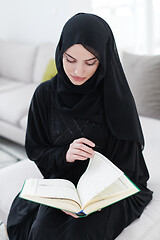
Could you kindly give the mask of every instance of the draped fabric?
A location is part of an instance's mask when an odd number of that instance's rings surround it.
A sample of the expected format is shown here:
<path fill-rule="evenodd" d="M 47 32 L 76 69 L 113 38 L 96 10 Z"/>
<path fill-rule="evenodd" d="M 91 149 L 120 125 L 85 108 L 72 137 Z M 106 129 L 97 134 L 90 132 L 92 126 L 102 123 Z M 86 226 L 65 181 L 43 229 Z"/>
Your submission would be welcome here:
<path fill-rule="evenodd" d="M 94 213 L 82 219 L 76 219 L 58 210 L 43 205 L 39 205 L 22 199 L 17 196 L 12 205 L 8 219 L 7 228 L 10 240 L 45 240 L 83 240 L 113 240 L 118 236 L 121 231 L 142 214 L 143 210 L 150 201 L 152 197 L 152 193 L 146 186 L 149 175 L 143 157 L 139 143 L 129 141 L 119 140 L 115 138 L 106 126 L 86 120 L 72 118 L 64 113 L 60 113 L 52 99 L 53 98 L 52 87 L 51 88 L 52 81 L 47 81 L 38 87 L 33 97 L 29 113 L 27 133 L 26 136 L 26 150 L 29 158 L 34 162 L 40 170 L 45 178 L 64 178 L 70 180 L 76 185 L 80 177 L 87 167 L 88 161 L 76 161 L 73 163 L 66 163 L 65 156 L 66 152 L 73 140 L 82 137 L 89 139 L 95 143 L 96 147 L 95 149 L 107 157 L 125 173 L 142 191 L 130 197 L 105 208 L 99 212 Z"/>
<path fill-rule="evenodd" d="M 143 149 L 144 144 L 144 140 L 134 100 L 121 65 L 118 54 L 113 34 L 108 24 L 101 18 L 92 14 L 79 13 L 68 20 L 63 29 L 56 51 L 56 62 L 58 73 L 52 82 L 56 105 L 59 110 L 73 117 L 79 117 L 85 119 L 87 119 L 101 123 L 105 121 L 109 126 L 114 136 L 120 139 L 135 141 L 139 143 Z M 82 86 L 77 86 L 71 83 L 64 71 L 62 61 L 63 53 L 74 44 L 80 44 L 97 57 L 100 63 L 98 68 L 94 75 L 86 82 Z"/>

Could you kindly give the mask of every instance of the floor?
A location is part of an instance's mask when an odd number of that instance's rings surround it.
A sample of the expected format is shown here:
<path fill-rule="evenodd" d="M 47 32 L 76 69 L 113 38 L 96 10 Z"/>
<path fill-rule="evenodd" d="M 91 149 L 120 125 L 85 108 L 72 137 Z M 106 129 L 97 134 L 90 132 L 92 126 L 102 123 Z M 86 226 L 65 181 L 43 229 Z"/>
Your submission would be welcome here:
<path fill-rule="evenodd" d="M 0 137 L 0 168 L 3 168 L 9 166 L 7 165 L 15 164 L 15 163 L 24 159 L 27 157 L 25 151 L 24 147 L 20 145 L 8 140 L 4 138 Z M 8 240 L 7 236 L 6 235 L 6 231 L 3 223 L 0 219 L 0 240 Z"/>

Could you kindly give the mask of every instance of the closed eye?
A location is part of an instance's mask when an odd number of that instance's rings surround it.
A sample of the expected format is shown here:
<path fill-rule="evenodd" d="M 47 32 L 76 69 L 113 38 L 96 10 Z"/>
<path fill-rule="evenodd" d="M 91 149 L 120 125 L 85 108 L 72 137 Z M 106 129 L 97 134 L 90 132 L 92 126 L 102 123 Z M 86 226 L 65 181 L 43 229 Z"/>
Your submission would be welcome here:
<path fill-rule="evenodd" d="M 90 59 L 85 60 L 85 64 L 89 66 L 93 66 L 97 61 L 97 57 L 96 59 L 95 57 Z M 75 63 L 77 60 L 73 57 L 66 53 L 64 53 L 66 58 L 66 61 L 70 63 Z"/>
<path fill-rule="evenodd" d="M 69 55 L 65 53 L 65 55 L 67 62 L 71 63 L 75 63 L 76 61 L 76 59 L 75 59 Z"/>
<path fill-rule="evenodd" d="M 67 62 L 71 63 L 75 63 L 76 61 L 77 60 L 73 60 L 66 57 Z"/>
<path fill-rule="evenodd" d="M 86 63 L 88 66 L 92 66 L 97 62 L 97 58 L 96 60 L 93 61 L 95 62 L 91 62 L 91 63 L 86 61 Z"/>

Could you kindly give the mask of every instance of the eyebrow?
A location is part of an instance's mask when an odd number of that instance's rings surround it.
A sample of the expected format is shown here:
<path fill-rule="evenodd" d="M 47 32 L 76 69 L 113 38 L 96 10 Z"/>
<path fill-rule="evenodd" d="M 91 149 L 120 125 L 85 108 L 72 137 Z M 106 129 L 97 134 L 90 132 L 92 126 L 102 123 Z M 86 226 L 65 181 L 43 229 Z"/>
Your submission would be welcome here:
<path fill-rule="evenodd" d="M 65 51 L 65 54 L 75 60 L 78 60 L 67 53 Z M 89 59 L 83 60 L 86 61 L 90 61 L 98 58 L 94 57 Z"/>

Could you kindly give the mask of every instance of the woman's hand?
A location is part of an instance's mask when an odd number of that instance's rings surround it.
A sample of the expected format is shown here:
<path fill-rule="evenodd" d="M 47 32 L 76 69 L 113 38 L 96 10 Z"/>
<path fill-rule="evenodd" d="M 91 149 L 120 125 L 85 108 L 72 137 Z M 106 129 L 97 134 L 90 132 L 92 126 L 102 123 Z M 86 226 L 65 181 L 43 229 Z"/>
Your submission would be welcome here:
<path fill-rule="evenodd" d="M 69 215 L 75 218 L 79 218 L 77 215 L 71 212 L 66 211 L 62 210 L 62 211 L 68 215 Z M 101 211 L 101 209 L 97 210 L 100 211 Z"/>
<path fill-rule="evenodd" d="M 69 215 L 75 218 L 79 218 L 77 215 L 71 212 L 66 211 L 62 210 L 62 211 L 68 215 Z"/>
<path fill-rule="evenodd" d="M 70 146 L 66 154 L 66 161 L 69 162 L 74 162 L 76 160 L 83 160 L 81 161 L 88 159 L 88 158 L 92 158 L 94 155 L 94 150 L 91 148 L 95 146 L 95 144 L 93 142 L 85 138 L 81 138 L 74 140 L 70 145 Z"/>

